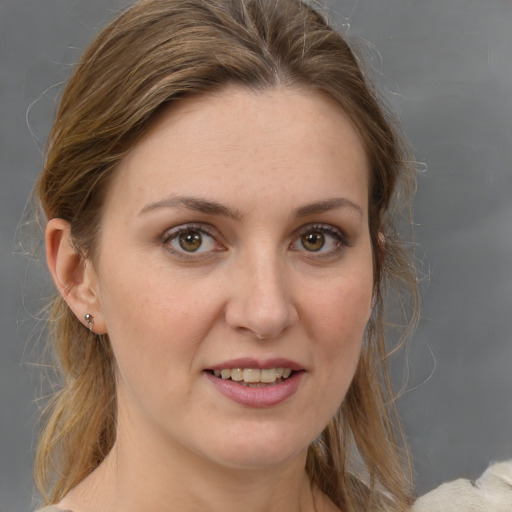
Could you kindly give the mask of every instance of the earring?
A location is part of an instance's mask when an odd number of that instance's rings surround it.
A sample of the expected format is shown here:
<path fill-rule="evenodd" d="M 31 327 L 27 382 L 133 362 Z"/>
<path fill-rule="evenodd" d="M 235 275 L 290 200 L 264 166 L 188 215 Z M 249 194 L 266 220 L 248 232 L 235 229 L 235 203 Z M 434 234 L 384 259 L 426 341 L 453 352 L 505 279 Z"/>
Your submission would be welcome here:
<path fill-rule="evenodd" d="M 92 329 L 94 325 L 94 318 L 91 314 L 87 313 L 84 317 L 90 331 L 93 332 Z"/>

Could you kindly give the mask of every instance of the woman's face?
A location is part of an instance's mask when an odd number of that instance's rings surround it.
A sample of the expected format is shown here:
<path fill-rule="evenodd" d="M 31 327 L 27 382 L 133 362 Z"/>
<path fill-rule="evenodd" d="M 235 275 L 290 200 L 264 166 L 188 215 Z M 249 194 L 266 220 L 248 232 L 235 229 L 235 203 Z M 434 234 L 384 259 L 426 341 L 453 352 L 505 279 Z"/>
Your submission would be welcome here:
<path fill-rule="evenodd" d="M 95 268 L 98 304 L 95 316 L 109 334 L 116 360 L 119 416 L 118 440 L 128 436 L 152 444 L 163 454 L 181 453 L 231 467 L 260 467 L 282 463 L 304 452 L 339 408 L 355 372 L 372 300 L 372 250 L 368 227 L 368 165 L 360 138 L 344 113 L 335 104 L 318 93 L 289 89 L 255 92 L 233 87 L 211 95 L 184 100 L 162 115 L 147 135 L 122 162 L 106 199 Z"/>

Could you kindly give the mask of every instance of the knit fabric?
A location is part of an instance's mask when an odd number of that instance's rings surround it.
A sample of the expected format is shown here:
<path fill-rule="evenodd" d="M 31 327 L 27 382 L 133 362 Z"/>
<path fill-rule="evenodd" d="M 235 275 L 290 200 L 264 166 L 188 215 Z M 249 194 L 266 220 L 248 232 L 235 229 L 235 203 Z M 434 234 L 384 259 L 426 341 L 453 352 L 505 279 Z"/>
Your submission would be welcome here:
<path fill-rule="evenodd" d="M 464 479 L 460 479 L 443 484 L 418 499 L 413 508 L 413 512 L 512 512 L 512 461 L 498 463 L 488 468 L 478 480 L 474 482 Z"/>

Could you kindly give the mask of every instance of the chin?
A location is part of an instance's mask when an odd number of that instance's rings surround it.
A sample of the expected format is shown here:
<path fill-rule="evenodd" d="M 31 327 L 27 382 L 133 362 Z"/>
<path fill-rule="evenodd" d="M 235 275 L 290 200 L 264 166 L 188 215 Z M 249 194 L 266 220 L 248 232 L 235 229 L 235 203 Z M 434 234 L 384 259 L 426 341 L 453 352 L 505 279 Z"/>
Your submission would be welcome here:
<path fill-rule="evenodd" d="M 219 464 L 227 467 L 245 469 L 258 469 L 279 466 L 285 464 L 294 458 L 302 454 L 306 455 L 309 443 L 303 439 L 295 439 L 291 438 L 288 431 L 288 435 L 280 436 L 280 439 L 272 439 L 267 433 L 267 436 L 247 435 L 228 439 L 223 443 L 217 442 L 212 445 L 216 447 L 215 454 L 211 453 L 210 458 L 217 461 Z"/>

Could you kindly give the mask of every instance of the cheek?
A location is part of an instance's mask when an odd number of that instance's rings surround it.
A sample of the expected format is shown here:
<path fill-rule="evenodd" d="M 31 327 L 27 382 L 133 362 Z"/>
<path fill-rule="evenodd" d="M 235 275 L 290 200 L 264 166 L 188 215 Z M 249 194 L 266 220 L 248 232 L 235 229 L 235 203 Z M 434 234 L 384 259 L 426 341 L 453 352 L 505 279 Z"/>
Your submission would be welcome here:
<path fill-rule="evenodd" d="M 309 337 L 315 341 L 313 348 L 316 352 L 320 367 L 324 373 L 323 384 L 327 387 L 326 391 L 338 407 L 354 375 L 360 355 L 363 340 L 367 323 L 371 313 L 373 283 L 371 278 L 366 277 L 334 280 L 330 282 L 328 287 L 324 287 L 309 295 L 308 302 L 309 306 L 308 311 L 309 321 L 304 322 L 309 330 Z"/>
<path fill-rule="evenodd" d="M 356 372 L 367 322 L 371 310 L 372 290 L 373 284 L 371 279 L 332 279 L 322 287 L 310 287 L 307 299 L 308 309 L 304 312 L 305 318 L 304 325 L 307 330 L 308 337 L 312 342 L 310 346 L 312 357 L 315 362 L 311 374 L 311 382 L 314 387 L 314 413 L 309 416 L 309 429 L 318 435 L 325 427 L 338 410 L 344 399 Z"/>
<path fill-rule="evenodd" d="M 109 274 L 109 293 L 104 296 L 104 312 L 116 364 L 118 398 L 121 405 L 120 413 L 131 415 L 131 421 L 139 416 L 159 424 L 166 415 L 170 404 L 184 409 L 191 389 L 195 356 L 211 315 L 212 304 L 198 301 L 190 290 L 183 292 L 183 286 L 165 284 L 165 280 L 151 278 L 150 272 L 141 272 L 145 278 L 118 279 L 123 273 Z M 202 322 L 198 322 L 198 316 L 202 317 Z"/>
<path fill-rule="evenodd" d="M 219 301 L 216 296 L 218 287 L 203 278 L 198 278 L 199 284 L 193 278 L 185 281 L 161 268 L 146 267 L 142 270 L 130 272 L 127 266 L 116 265 L 104 269 L 104 292 L 101 298 L 102 308 L 111 342 L 118 365 L 118 370 L 122 373 L 154 375 L 156 371 L 164 373 L 162 377 L 167 380 L 167 373 L 177 373 L 180 364 L 183 369 L 187 368 L 206 333 L 210 330 L 218 315 Z"/>
<path fill-rule="evenodd" d="M 349 340 L 363 334 L 371 313 L 372 304 L 373 284 L 371 276 L 359 278 L 355 276 L 347 279 L 342 278 L 329 282 L 328 286 L 318 287 L 314 290 L 310 288 L 305 300 L 305 314 L 309 316 L 312 327 L 322 339 L 329 340 L 336 346 L 343 346 L 342 340 Z"/>

